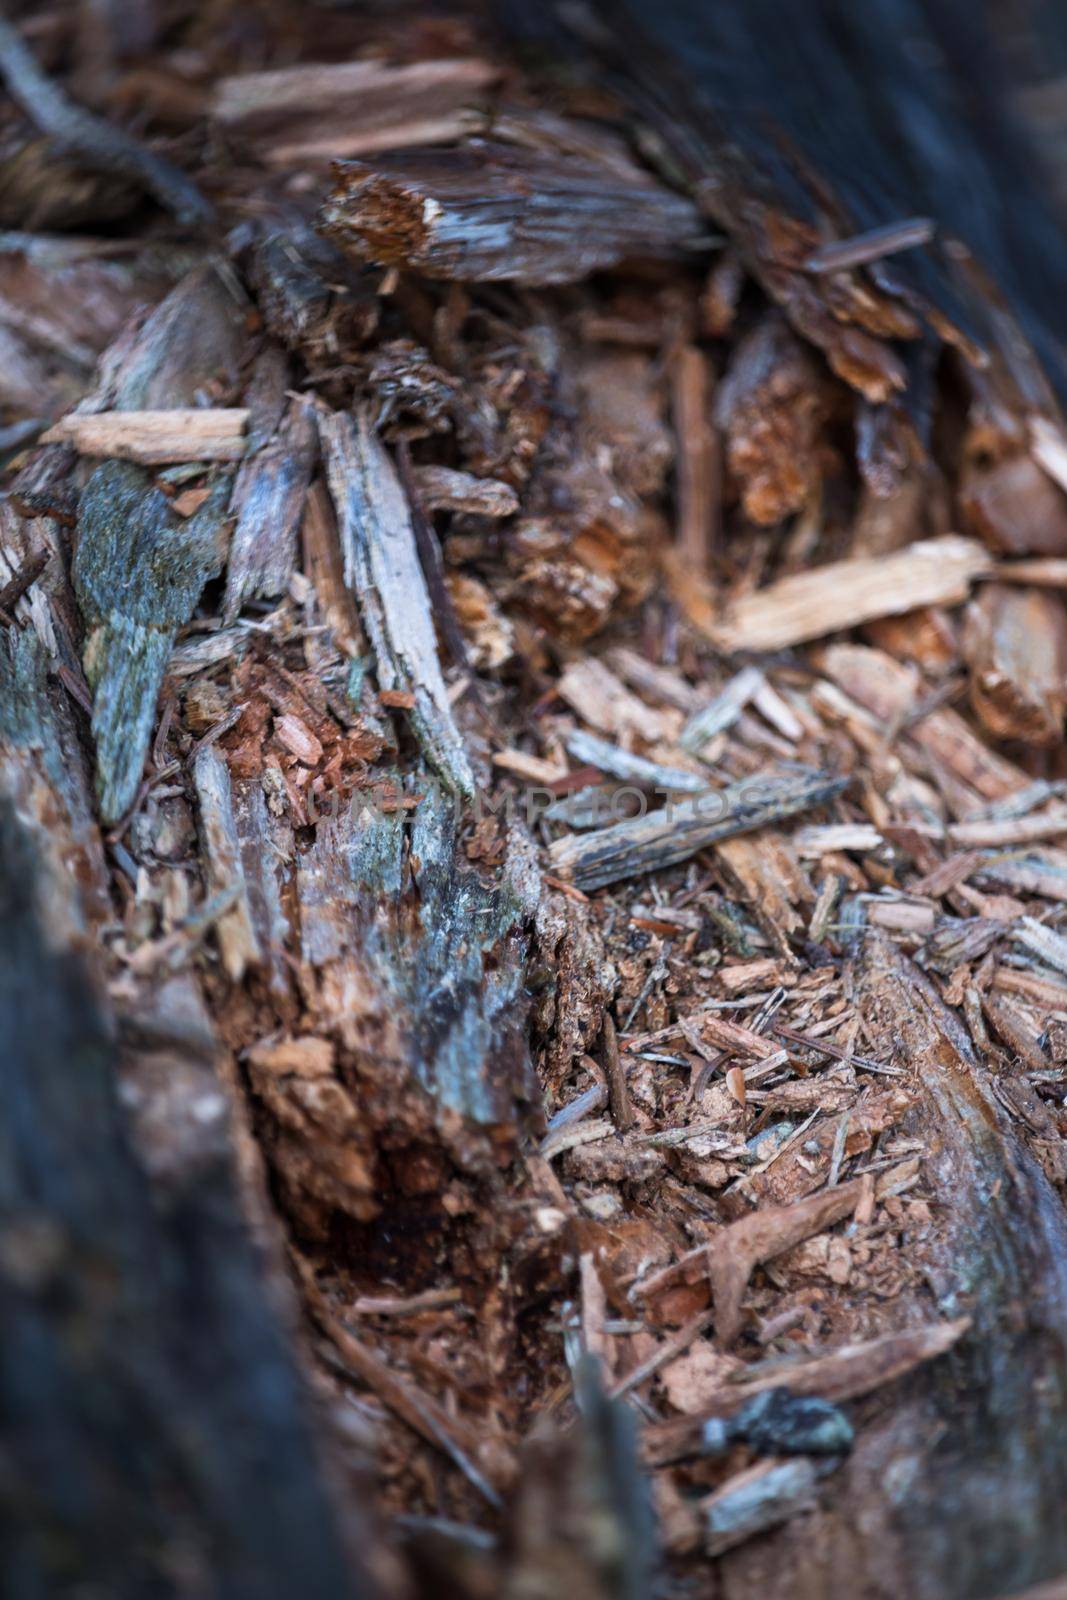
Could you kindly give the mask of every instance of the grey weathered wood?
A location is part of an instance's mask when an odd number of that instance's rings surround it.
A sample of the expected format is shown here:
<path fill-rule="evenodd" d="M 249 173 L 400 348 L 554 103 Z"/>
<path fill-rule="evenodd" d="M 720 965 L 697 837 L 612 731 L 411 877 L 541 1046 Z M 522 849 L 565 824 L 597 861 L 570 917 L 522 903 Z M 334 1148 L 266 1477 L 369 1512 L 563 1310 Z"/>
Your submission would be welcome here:
<path fill-rule="evenodd" d="M 574 836 L 555 840 L 548 849 L 553 871 L 583 889 L 592 889 L 681 862 L 712 842 L 756 829 L 832 800 L 846 788 L 848 779 L 820 773 L 795 777 L 759 777 L 668 806 L 580 837 Z"/>
<path fill-rule="evenodd" d="M 474 780 L 463 742 L 454 720 L 440 666 L 428 588 L 419 561 L 408 503 L 392 462 L 364 413 L 356 420 L 338 413 L 320 412 L 317 422 L 344 556 L 346 582 L 355 594 L 375 652 L 380 688 L 410 692 L 415 697 L 410 720 L 427 759 L 449 787 L 461 795 L 472 796 Z"/>
<path fill-rule="evenodd" d="M 222 526 L 229 495 L 229 478 L 219 477 L 203 507 L 184 523 L 171 512 L 169 502 L 141 467 L 110 460 L 96 468 L 81 494 L 73 580 L 86 627 L 84 667 L 93 695 L 92 729 L 96 745 L 97 790 L 102 818 L 109 823 L 122 815 L 135 798 L 152 732 L 159 690 L 177 629 L 190 618 L 205 582 L 219 571 L 222 561 Z"/>
<path fill-rule="evenodd" d="M 412 268 L 429 276 L 464 281 L 516 281 L 534 286 L 573 282 L 629 257 L 652 256 L 675 258 L 707 246 L 707 235 L 695 206 L 636 167 L 526 151 L 502 145 L 483 144 L 449 151 L 424 151 L 377 159 L 372 165 L 347 161 L 335 165 L 336 183 L 323 208 L 322 225 L 332 238 L 362 259 Z"/>

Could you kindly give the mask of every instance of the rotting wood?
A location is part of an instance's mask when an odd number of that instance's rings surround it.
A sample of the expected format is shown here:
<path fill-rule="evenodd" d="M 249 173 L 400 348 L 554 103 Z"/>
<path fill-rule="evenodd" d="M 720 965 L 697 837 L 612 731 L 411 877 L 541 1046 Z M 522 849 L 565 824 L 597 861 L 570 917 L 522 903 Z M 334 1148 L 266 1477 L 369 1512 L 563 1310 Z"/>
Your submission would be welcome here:
<path fill-rule="evenodd" d="M 71 1570 L 121 1594 L 134 1582 L 158 1593 L 171 1587 L 170 1541 L 179 1534 L 192 1569 L 263 1594 L 370 1595 L 372 1583 L 344 1553 L 335 1517 L 317 1475 L 306 1409 L 235 1195 L 223 1097 L 211 1068 L 196 1078 L 197 1119 L 190 1103 L 182 1114 L 196 1129 L 189 1157 L 153 1189 L 133 1151 L 119 1101 L 112 1025 L 70 936 L 41 905 L 51 896 L 79 898 L 70 875 L 49 884 L 31 836 L 6 797 L 0 807 L 0 891 L 3 897 L 2 1004 L 10 1078 L 1 1142 L 8 1151 L 2 1209 L 3 1352 L 0 1372 L 10 1447 L 35 1468 L 32 1497 L 12 1481 L 0 1494 L 0 1516 L 13 1579 L 29 1571 L 62 1588 Z M 136 1449 L 132 1449 L 129 1408 L 136 1373 Z M 177 1055 L 164 1058 L 174 1075 L 185 1069 Z"/>
<path fill-rule="evenodd" d="M 686 199 L 652 182 L 636 166 L 629 177 L 614 166 L 525 152 L 501 145 L 479 144 L 463 151 L 414 153 L 368 165 L 353 163 L 335 165 L 335 185 L 322 209 L 321 226 L 341 247 L 382 266 L 402 266 L 432 277 L 471 282 L 513 281 L 530 285 L 568 284 L 633 256 L 673 257 L 700 248 L 705 237 L 697 211 Z"/>
<path fill-rule="evenodd" d="M 167 1219 L 173 1173 L 190 1187 L 224 1143 L 220 1087 L 234 1091 L 234 1141 L 261 1236 L 277 1211 L 312 1340 L 295 1341 L 316 1385 L 315 1428 L 344 1510 L 374 1501 L 389 1529 L 360 1539 L 388 1595 L 580 1592 L 594 1600 L 644 1600 L 652 1544 L 625 1424 L 641 1418 L 664 1587 L 750 1600 L 998 1595 L 1065 1569 L 1052 1487 L 1062 1475 L 1060 1252 L 1067 1017 L 1060 601 L 1067 507 L 1054 387 L 1063 388 L 1061 241 L 1005 128 L 993 75 L 964 69 L 944 6 L 802 8 L 785 31 L 771 4 L 491 8 L 536 45 L 514 56 L 481 7 L 299 8 L 225 0 L 209 30 L 178 0 L 165 22 L 121 0 L 97 34 L 65 0 L 24 36 L 61 82 L 185 163 L 224 219 L 210 240 L 163 221 L 116 175 L 79 171 L 7 103 L 0 222 L 51 234 L 0 233 L 1 582 L 37 574 L 0 629 L 0 780 L 33 836 L 49 949 L 73 940 L 97 962 L 115 1003 L 122 1104 L 136 1130 L 161 1277 L 180 1272 Z M 315 232 L 332 159 L 351 154 L 364 174 L 480 174 L 491 161 L 535 183 L 527 202 L 552 201 L 555 250 L 463 233 L 448 261 L 513 278 L 433 277 L 403 237 L 383 234 L 380 267 Z M 199 457 L 117 465 L 113 552 L 85 498 L 94 463 L 45 433 L 209 420 L 247 411 L 235 476 Z M 226 1563 L 189 1552 L 187 1502 L 150 1487 L 113 1541 L 135 1583 L 146 1511 L 171 1564 L 139 1587 L 227 1587 Z M 625 253 L 591 273 L 590 175 L 681 220 L 676 238 L 638 246 L 630 213 Z M 132 792 L 102 840 L 87 770 L 94 759 Z M 612 841 L 564 834 L 647 806 L 658 787 L 679 798 Z M 127 609 L 159 635 L 151 674 L 122 645 Z M 707 799 L 728 811 L 724 835 L 670 828 Z M 800 1424 L 806 1400 L 829 1427 L 834 1465 Z M 734 642 L 729 627 L 762 611 L 780 631 Z M 810 615 L 781 607 L 799 580 L 816 586 Z M 243 1485 L 220 1439 L 218 1482 Z M 120 1376 L 140 1335 L 108 1350 Z M 966 35 L 980 66 L 985 19 Z M 321 1481 L 297 1450 L 306 1495 Z"/>

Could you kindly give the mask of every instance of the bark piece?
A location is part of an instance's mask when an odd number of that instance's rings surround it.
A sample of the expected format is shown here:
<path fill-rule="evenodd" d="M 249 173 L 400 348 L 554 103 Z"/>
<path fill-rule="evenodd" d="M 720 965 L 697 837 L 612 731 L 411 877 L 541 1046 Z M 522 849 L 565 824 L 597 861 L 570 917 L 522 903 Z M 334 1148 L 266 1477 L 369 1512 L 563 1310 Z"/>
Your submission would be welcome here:
<path fill-rule="evenodd" d="M 704 1498 L 700 1507 L 705 1523 L 705 1552 L 712 1558 L 811 1507 L 815 1499 L 819 1475 L 811 1460 L 800 1458 L 792 1461 L 772 1461 L 753 1466 L 737 1474 L 713 1494 Z"/>
<path fill-rule="evenodd" d="M 707 1248 L 708 1270 L 714 1302 L 716 1336 L 724 1345 L 731 1344 L 741 1330 L 741 1300 L 753 1269 L 852 1214 L 860 1196 L 862 1182 L 858 1180 L 820 1192 L 786 1207 L 766 1207 L 734 1223 L 712 1238 Z"/>
<path fill-rule="evenodd" d="M 838 562 L 779 580 L 768 588 L 735 600 L 724 621 L 709 630 L 714 642 L 725 651 L 771 651 L 821 637 L 879 617 L 901 613 L 926 605 L 953 605 L 967 599 L 973 582 L 989 573 L 993 564 L 985 551 L 973 541 L 953 536 L 919 542 L 889 557 Z"/>
<path fill-rule="evenodd" d="M 715 854 L 774 945 L 785 955 L 789 954 L 789 939 L 798 933 L 803 923 L 797 905 L 811 904 L 814 898 L 812 887 L 798 861 L 797 836 L 787 838 L 776 830 L 767 830 L 757 838 L 744 836 L 722 841 L 715 846 Z"/>
<path fill-rule="evenodd" d="M 40 437 L 42 443 L 68 443 L 82 455 L 116 458 L 146 464 L 206 461 L 235 461 L 245 454 L 248 411 L 241 409 L 211 409 L 181 410 L 177 408 L 163 411 L 125 411 L 69 414 Z"/>
<path fill-rule="evenodd" d="M 380 688 L 413 693 L 412 723 L 427 758 L 451 789 L 466 797 L 473 794 L 474 780 L 460 733 L 454 722 L 440 666 L 427 585 L 417 554 L 409 507 L 393 465 L 364 414 L 357 421 L 337 413 L 321 413 L 318 425 L 342 546 L 346 584 L 354 591 L 375 650 Z"/>
<path fill-rule="evenodd" d="M 230 545 L 224 617 L 231 622 L 246 601 L 263 596 L 275 597 L 286 592 L 295 563 L 298 532 L 317 451 L 316 429 L 308 405 L 300 400 L 285 401 L 284 393 L 279 397 L 285 410 L 275 429 L 243 463 L 235 480 L 230 510 L 236 519 Z M 277 375 L 284 384 L 284 368 Z"/>
<path fill-rule="evenodd" d="M 583 720 L 603 733 L 618 737 L 630 733 L 652 743 L 670 737 L 673 722 L 629 691 L 598 657 L 589 655 L 568 664 L 557 686 L 557 693 Z"/>
<path fill-rule="evenodd" d="M 354 597 L 344 581 L 344 562 L 333 505 L 326 484 L 316 478 L 306 497 L 300 532 L 305 574 L 313 585 L 336 647 L 350 658 L 357 658 L 368 648 Z"/>
<path fill-rule="evenodd" d="M 193 776 L 198 798 L 208 870 L 208 889 L 213 896 L 238 887 L 239 893 L 233 905 L 217 922 L 217 934 L 225 971 L 232 982 L 239 983 L 247 968 L 259 964 L 262 954 L 252 924 L 247 895 L 243 882 L 240 846 L 235 819 L 229 772 L 225 761 L 213 746 L 205 746 L 193 763 Z"/>
<path fill-rule="evenodd" d="M 553 872 L 585 891 L 681 862 L 714 841 L 748 832 L 833 799 L 845 788 L 848 780 L 819 774 L 810 777 L 774 779 L 767 777 L 708 794 L 586 835 L 555 840 L 548 849 Z"/>
<path fill-rule="evenodd" d="M 256 239 L 249 252 L 247 271 L 259 308 L 271 333 L 287 348 L 299 352 L 311 361 L 332 365 L 339 347 L 362 345 L 378 326 L 380 307 L 371 270 L 360 267 L 327 240 L 312 231 L 306 224 L 287 221 L 285 228 L 268 227 Z"/>
<path fill-rule="evenodd" d="M 83 665 L 93 694 L 93 733 L 96 744 L 97 788 L 102 818 L 109 823 L 121 816 L 134 801 L 151 737 L 158 694 L 176 632 L 189 619 L 205 582 L 221 568 L 220 532 L 229 490 L 229 482 L 220 479 L 201 511 L 175 527 L 166 499 L 140 467 L 109 461 L 94 470 L 83 491 L 79 507 L 79 536 L 72 575 L 87 630 Z"/>
<path fill-rule="evenodd" d="M 440 510 L 455 511 L 496 518 L 509 517 L 519 509 L 519 499 L 512 487 L 498 480 L 476 477 L 472 474 L 441 466 L 422 466 L 413 469 L 413 481 L 421 502 L 427 512 Z"/>
<path fill-rule="evenodd" d="M 529 847 L 512 837 L 499 881 L 488 885 L 462 858 L 455 797 L 423 772 L 412 796 L 400 788 L 394 800 L 417 799 L 408 833 L 402 804 L 387 810 L 384 795 L 356 796 L 334 815 L 318 818 L 313 841 L 296 852 L 295 879 L 302 986 L 315 1035 L 338 1044 L 339 1066 L 306 1083 L 289 1071 L 258 1070 L 255 1084 L 272 1118 L 266 1142 L 289 1209 L 303 1233 L 326 1238 L 335 1213 L 366 1222 L 377 1215 L 395 1177 L 410 1163 L 412 1190 L 424 1210 L 440 1191 L 447 1158 L 467 1173 L 496 1169 L 492 1145 L 512 1146 L 523 1122 L 537 1123 L 537 1095 L 524 1035 L 523 983 L 528 923 L 536 903 L 539 882 Z"/>
<path fill-rule="evenodd" d="M 629 178 L 607 164 L 555 158 L 502 145 L 480 144 L 448 152 L 417 152 L 376 162 L 336 164 L 336 182 L 322 209 L 321 226 L 343 248 L 380 265 L 405 267 L 432 277 L 471 282 L 514 281 L 529 285 L 570 284 L 632 256 L 677 257 L 702 245 L 701 220 L 691 203 L 634 168 Z"/>

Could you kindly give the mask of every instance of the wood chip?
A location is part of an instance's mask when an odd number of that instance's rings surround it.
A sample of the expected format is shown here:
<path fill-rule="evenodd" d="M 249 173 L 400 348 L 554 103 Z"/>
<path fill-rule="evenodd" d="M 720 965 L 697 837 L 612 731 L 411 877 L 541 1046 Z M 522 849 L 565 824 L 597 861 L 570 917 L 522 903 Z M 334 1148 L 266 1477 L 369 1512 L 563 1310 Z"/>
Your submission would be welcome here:
<path fill-rule="evenodd" d="M 244 409 L 176 409 L 160 411 L 125 411 L 69 414 L 42 435 L 42 443 L 68 444 L 83 455 L 116 458 L 147 464 L 238 460 L 244 455 L 249 412 Z"/>
<path fill-rule="evenodd" d="M 783 579 L 764 590 L 743 597 L 734 603 L 723 622 L 709 630 L 714 643 L 726 651 L 766 651 L 782 649 L 881 617 L 908 611 L 924 605 L 954 605 L 966 599 L 974 582 L 993 570 L 988 553 L 976 542 L 952 535 L 913 544 L 907 550 L 884 558 L 843 561 Z"/>

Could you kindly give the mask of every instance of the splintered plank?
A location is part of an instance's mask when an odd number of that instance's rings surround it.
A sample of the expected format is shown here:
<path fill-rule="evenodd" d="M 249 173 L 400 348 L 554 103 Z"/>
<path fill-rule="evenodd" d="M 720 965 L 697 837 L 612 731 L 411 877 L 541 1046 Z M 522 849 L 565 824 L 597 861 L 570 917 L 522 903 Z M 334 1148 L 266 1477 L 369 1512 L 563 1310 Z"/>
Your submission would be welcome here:
<path fill-rule="evenodd" d="M 439 660 L 429 593 L 419 560 L 409 506 L 391 460 L 363 413 L 358 420 L 338 413 L 321 412 L 317 422 L 343 551 L 346 582 L 355 594 L 375 651 L 380 688 L 412 694 L 411 722 L 427 759 L 452 790 L 467 796 L 473 795 L 474 780 L 461 736 L 453 718 Z"/>
<path fill-rule="evenodd" d="M 715 841 L 751 831 L 828 802 L 844 790 L 849 779 L 818 773 L 777 778 L 767 775 L 730 786 L 582 836 L 565 837 L 552 842 L 548 851 L 553 873 L 585 891 L 679 863 Z"/>
<path fill-rule="evenodd" d="M 918 542 L 890 556 L 842 561 L 793 575 L 735 601 L 723 621 L 708 630 L 716 645 L 727 651 L 768 651 L 781 649 L 859 625 L 864 622 L 930 605 L 955 605 L 967 599 L 974 582 L 990 573 L 993 564 L 988 552 L 972 540 L 950 535 Z"/>
<path fill-rule="evenodd" d="M 92 726 L 96 749 L 96 786 L 103 820 L 111 823 L 124 814 L 135 798 L 151 736 L 159 690 L 177 630 L 191 616 L 205 582 L 221 569 L 221 535 L 230 484 L 221 478 L 200 510 L 183 522 L 173 516 L 168 501 L 140 467 L 111 460 L 98 467 L 88 479 L 79 504 L 79 537 L 71 573 L 86 627 L 84 667 L 93 696 Z"/>
<path fill-rule="evenodd" d="M 42 443 L 67 443 L 82 455 L 117 458 L 144 464 L 239 460 L 244 453 L 249 412 L 244 409 L 176 409 L 159 411 L 124 411 L 69 414 L 42 435 Z"/>
<path fill-rule="evenodd" d="M 698 212 L 689 201 L 653 181 L 635 167 L 628 172 L 614 164 L 536 153 L 501 145 L 480 144 L 477 148 L 408 154 L 367 165 L 359 163 L 337 164 L 335 185 L 322 211 L 322 227 L 337 243 L 366 260 L 411 268 L 431 277 L 479 282 L 511 280 L 533 286 L 574 282 L 631 256 L 676 257 L 700 246 L 705 235 Z"/>

